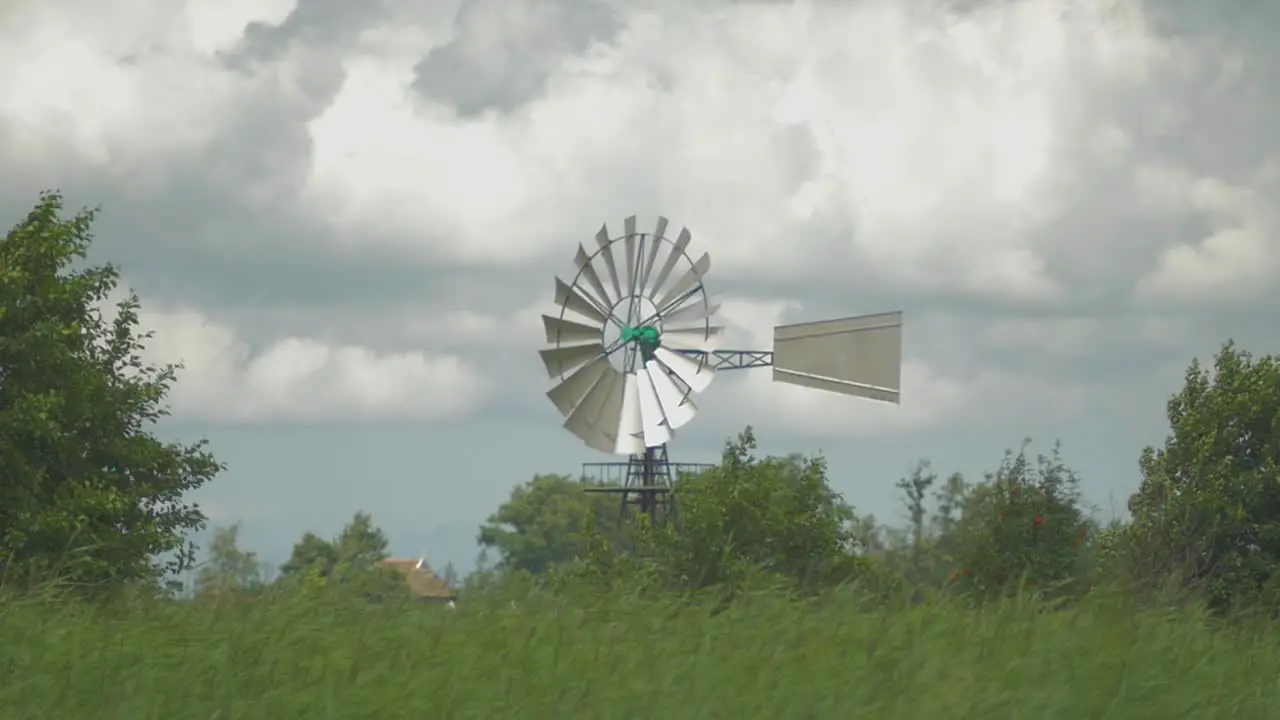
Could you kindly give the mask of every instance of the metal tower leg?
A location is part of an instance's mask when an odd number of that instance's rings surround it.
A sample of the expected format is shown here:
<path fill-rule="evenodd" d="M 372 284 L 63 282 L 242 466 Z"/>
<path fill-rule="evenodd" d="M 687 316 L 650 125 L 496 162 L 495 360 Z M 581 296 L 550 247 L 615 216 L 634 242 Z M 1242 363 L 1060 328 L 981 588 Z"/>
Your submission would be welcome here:
<path fill-rule="evenodd" d="M 623 501 L 621 509 L 624 518 L 631 506 L 638 506 L 638 510 L 647 515 L 653 524 L 661 524 L 667 521 L 671 513 L 672 504 L 671 492 L 674 484 L 666 447 L 662 446 L 648 449 L 643 453 L 629 456 L 627 475 L 623 490 Z"/>
<path fill-rule="evenodd" d="M 707 464 L 670 463 L 666 445 L 648 449 L 643 453 L 630 455 L 625 463 L 583 463 L 583 477 L 595 480 L 599 486 L 586 488 L 588 492 L 622 494 L 618 522 L 623 523 L 629 513 L 637 510 L 646 514 L 654 525 L 669 523 L 675 519 L 677 508 L 674 496 L 675 482 L 680 474 L 701 472 L 715 466 Z"/>

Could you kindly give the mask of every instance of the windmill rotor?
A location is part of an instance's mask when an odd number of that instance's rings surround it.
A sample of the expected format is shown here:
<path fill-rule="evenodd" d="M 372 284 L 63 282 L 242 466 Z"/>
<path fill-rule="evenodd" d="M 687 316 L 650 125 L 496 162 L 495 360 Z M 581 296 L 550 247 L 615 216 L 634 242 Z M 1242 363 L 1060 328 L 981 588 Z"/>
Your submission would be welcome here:
<path fill-rule="evenodd" d="M 711 265 L 709 254 L 693 260 L 686 250 L 692 236 L 684 229 L 674 241 L 664 236 L 668 221 L 660 219 L 653 233 L 636 233 L 634 217 L 627 219 L 625 234 L 611 239 L 606 225 L 595 235 L 596 248 L 590 252 L 580 244 L 575 255 L 576 275 L 571 283 L 556 278 L 554 297 L 559 313 L 542 317 L 548 345 L 540 354 L 550 377 L 559 381 L 547 394 L 564 418 L 564 427 L 593 449 L 621 455 L 635 454 L 669 443 L 675 431 L 693 419 L 698 409 L 691 396 L 707 389 L 715 375 L 701 351 L 713 349 L 724 328 L 710 324 L 718 307 L 711 304 L 701 281 Z"/>
<path fill-rule="evenodd" d="M 900 402 L 902 312 L 896 312 L 779 326 L 774 329 L 774 347 L 769 350 L 722 349 L 723 326 L 713 324 L 720 307 L 709 296 L 703 283 L 712 261 L 706 252 L 695 258 L 688 252 L 693 235 L 683 227 L 674 239 L 667 237 L 668 219 L 659 217 L 652 232 L 637 232 L 635 216 L 625 218 L 623 234 L 613 237 L 602 224 L 590 249 L 579 244 L 573 260 L 577 271 L 570 282 L 555 277 L 553 297 L 558 314 L 542 316 L 547 347 L 539 352 L 547 373 L 556 384 L 546 394 L 564 419 L 563 426 L 594 450 L 629 457 L 627 479 L 622 488 L 624 511 L 631 492 L 637 493 L 642 510 L 650 514 L 671 486 L 666 447 L 677 431 L 695 418 L 699 408 L 692 397 L 708 390 L 718 371 L 772 366 L 774 381 L 893 403 Z"/>

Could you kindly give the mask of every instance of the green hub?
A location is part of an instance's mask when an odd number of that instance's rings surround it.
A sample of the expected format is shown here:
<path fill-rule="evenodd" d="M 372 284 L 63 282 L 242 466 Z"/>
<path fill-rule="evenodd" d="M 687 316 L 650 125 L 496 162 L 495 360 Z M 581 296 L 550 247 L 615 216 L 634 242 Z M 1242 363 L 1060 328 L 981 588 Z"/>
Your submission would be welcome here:
<path fill-rule="evenodd" d="M 623 343 L 635 343 L 641 346 L 641 348 L 647 352 L 651 352 L 659 346 L 659 333 L 656 327 L 650 326 L 643 326 L 639 327 L 623 327 L 620 334 L 620 338 Z"/>

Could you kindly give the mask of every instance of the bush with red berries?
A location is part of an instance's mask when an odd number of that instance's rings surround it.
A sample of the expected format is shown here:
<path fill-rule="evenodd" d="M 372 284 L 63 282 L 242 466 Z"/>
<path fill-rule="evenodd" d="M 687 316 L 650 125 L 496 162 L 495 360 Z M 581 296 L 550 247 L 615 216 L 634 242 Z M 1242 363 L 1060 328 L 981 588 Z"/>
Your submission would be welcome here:
<path fill-rule="evenodd" d="M 1048 456 L 1027 457 L 1025 442 L 1019 453 L 1007 452 L 997 472 L 987 474 L 986 481 L 973 488 L 966 498 L 964 511 L 950 539 L 952 567 L 947 583 L 958 592 L 978 597 L 994 597 L 1028 591 L 1056 597 L 1081 591 L 1083 549 L 1092 531 L 1092 524 L 1080 501 L 1078 476 L 1063 463 L 1057 445 Z"/>

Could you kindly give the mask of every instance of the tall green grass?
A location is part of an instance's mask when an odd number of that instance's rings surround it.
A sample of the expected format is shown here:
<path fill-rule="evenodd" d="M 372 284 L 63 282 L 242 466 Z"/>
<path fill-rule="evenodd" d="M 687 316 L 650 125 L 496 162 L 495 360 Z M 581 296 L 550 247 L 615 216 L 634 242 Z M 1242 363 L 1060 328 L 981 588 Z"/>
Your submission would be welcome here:
<path fill-rule="evenodd" d="M 1136 613 L 1115 602 L 1097 599 L 1058 613 L 1017 601 L 979 612 L 943 602 L 868 614 L 849 598 L 809 604 L 763 595 L 719 613 L 700 607 L 624 598 L 575 602 L 533 597 L 517 605 L 482 602 L 452 611 L 440 607 L 360 608 L 300 600 L 269 600 L 229 607 L 195 603 L 156 603 L 100 611 L 69 603 L 10 597 L 0 602 L 0 719 L 114 720 L 397 718 L 555 718 L 764 718 L 987 719 L 1280 718 L 1280 633 L 1264 626 L 1251 632 L 1218 627 L 1191 609 Z"/>

